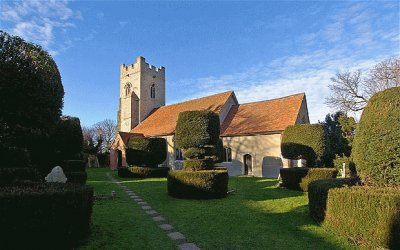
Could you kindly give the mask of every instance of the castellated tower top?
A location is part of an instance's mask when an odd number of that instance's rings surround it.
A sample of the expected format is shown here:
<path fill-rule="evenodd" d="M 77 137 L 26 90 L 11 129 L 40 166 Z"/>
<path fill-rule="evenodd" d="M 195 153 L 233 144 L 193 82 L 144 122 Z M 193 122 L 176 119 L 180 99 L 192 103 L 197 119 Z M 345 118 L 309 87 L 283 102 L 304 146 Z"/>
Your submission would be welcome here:
<path fill-rule="evenodd" d="M 141 56 L 138 56 L 133 64 L 127 64 L 129 65 L 121 64 L 120 67 L 120 76 L 122 77 L 124 76 L 140 69 L 148 69 L 155 72 L 156 73 L 160 73 L 165 74 L 165 69 L 163 66 L 157 67 L 154 66 L 148 63 L 147 63 L 145 58 Z"/>
<path fill-rule="evenodd" d="M 138 56 L 134 63 L 129 65 L 121 64 L 120 67 L 120 108 L 118 114 L 118 125 L 119 131 L 128 132 L 144 120 L 154 109 L 165 105 L 165 67 L 156 67 L 147 63 L 144 57 Z"/>

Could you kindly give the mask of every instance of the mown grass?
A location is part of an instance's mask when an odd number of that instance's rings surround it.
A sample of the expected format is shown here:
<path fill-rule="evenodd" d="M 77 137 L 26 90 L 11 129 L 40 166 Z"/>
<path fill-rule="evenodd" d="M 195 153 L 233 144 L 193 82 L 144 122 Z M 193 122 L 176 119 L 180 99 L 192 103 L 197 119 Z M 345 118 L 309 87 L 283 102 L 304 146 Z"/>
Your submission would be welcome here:
<path fill-rule="evenodd" d="M 155 224 L 151 220 L 143 211 L 140 207 L 133 202 L 116 184 L 112 183 L 106 175 L 109 170 L 103 169 L 88 169 L 88 180 L 87 184 L 94 187 L 95 194 L 111 194 L 112 190 L 116 191 L 117 199 L 107 199 L 96 201 L 93 209 L 91 233 L 86 245 L 83 246 L 79 249 L 172 249 L 176 249 L 176 246 L 160 228 Z"/>
<path fill-rule="evenodd" d="M 142 179 L 129 179 L 119 178 L 112 172 L 117 179 L 136 192 L 156 210 L 160 212 L 179 231 L 186 235 L 189 241 L 196 243 L 201 249 L 358 249 L 344 238 L 333 235 L 314 223 L 308 214 L 307 199 L 306 193 L 277 188 L 275 180 L 244 177 L 230 177 L 230 189 L 237 190 L 224 199 L 214 200 L 187 200 L 177 199 L 167 196 L 166 178 Z M 168 249 L 168 240 L 160 233 L 148 224 L 151 220 L 142 213 L 137 213 L 137 218 L 129 223 L 130 232 L 135 235 L 139 234 L 143 237 L 134 241 L 154 239 L 151 245 L 147 243 L 145 249 Z M 98 217 L 108 217 L 107 213 L 96 212 L 96 209 L 105 209 L 97 203 L 95 207 L 94 221 L 98 228 L 102 227 L 102 223 L 107 222 L 107 218 Z M 133 204 L 121 203 L 109 204 L 109 210 L 113 211 L 118 210 L 136 209 Z M 90 181 L 93 180 L 93 171 L 98 175 L 105 174 L 108 170 L 89 170 Z M 130 236 L 121 234 L 115 241 L 124 241 Z M 93 186 L 104 185 L 100 183 L 89 182 Z M 91 240 L 95 240 L 100 235 L 93 234 Z M 124 205 L 124 209 L 114 207 Z M 150 228 L 143 228 L 146 224 Z"/>

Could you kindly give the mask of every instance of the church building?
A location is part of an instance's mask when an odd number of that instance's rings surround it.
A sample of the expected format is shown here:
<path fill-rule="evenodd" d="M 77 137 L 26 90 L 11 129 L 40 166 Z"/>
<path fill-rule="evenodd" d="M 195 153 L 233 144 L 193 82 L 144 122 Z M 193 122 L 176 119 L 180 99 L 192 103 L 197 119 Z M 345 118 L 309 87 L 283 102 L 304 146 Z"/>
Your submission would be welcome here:
<path fill-rule="evenodd" d="M 110 157 L 110 164 L 112 168 L 127 166 L 125 152 L 128 140 L 131 136 L 160 137 L 165 138 L 167 142 L 167 158 L 163 165 L 175 169 L 182 169 L 182 151 L 175 146 L 174 140 L 176 123 L 180 112 L 192 110 L 209 110 L 217 113 L 220 118 L 221 132 L 225 153 L 225 160 L 218 165 L 227 167 L 229 175 L 247 175 L 260 177 L 277 178 L 280 168 L 296 166 L 297 161 L 282 158 L 280 147 L 281 141 L 281 135 L 285 128 L 290 125 L 309 123 L 309 118 L 305 93 L 301 93 L 284 97 L 251 103 L 239 104 L 233 91 L 229 91 L 217 94 L 170 105 L 165 106 L 165 67 L 157 68 L 147 63 L 143 57 L 138 57 L 133 65 L 120 65 L 120 92 L 118 118 L 118 132 L 111 148 Z"/>

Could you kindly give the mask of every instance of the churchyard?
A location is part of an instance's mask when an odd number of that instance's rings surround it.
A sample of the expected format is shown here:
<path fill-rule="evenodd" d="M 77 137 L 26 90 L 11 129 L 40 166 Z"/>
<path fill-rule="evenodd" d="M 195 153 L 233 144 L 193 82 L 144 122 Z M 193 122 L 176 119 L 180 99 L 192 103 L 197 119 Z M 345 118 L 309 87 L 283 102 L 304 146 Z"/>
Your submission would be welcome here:
<path fill-rule="evenodd" d="M 180 112 L 175 132 L 175 142 L 183 150 L 182 169 L 171 169 L 167 166 L 159 167 L 166 158 L 166 139 L 132 135 L 127 142 L 126 155 L 127 166 L 112 170 L 107 166 L 89 169 L 87 159 L 96 154 L 86 148 L 92 146 L 84 139 L 79 117 L 62 116 L 64 91 L 57 65 L 49 54 L 39 47 L 0 31 L 0 77 L 0 143 L 0 223 L 0 249 L 234 249 L 400 249 L 400 111 L 400 87 L 392 87 L 377 92 L 369 99 L 357 124 L 344 114 L 328 115 L 326 121 L 316 124 L 292 124 L 282 132 L 280 147 L 283 157 L 296 161 L 305 159 L 307 167 L 281 167 L 279 180 L 246 176 L 228 176 L 228 167 L 218 165 L 224 157 L 218 113 L 207 110 L 193 110 Z M 341 177 L 338 172 L 344 162 L 347 175 Z M 30 106 L 14 100 L 17 92 L 20 99 L 29 101 Z M 399 68 L 399 58 L 388 62 Z"/>

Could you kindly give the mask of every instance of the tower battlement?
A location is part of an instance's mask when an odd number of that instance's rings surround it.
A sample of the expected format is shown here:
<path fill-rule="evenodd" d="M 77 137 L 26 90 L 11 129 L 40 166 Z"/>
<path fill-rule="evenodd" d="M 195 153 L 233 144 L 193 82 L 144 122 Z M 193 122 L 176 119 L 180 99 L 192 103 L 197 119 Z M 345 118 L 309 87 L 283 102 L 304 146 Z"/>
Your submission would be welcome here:
<path fill-rule="evenodd" d="M 122 77 L 125 74 L 130 74 L 136 71 L 144 70 L 148 69 L 147 70 L 153 71 L 158 74 L 164 74 L 165 72 L 165 67 L 162 66 L 158 67 L 152 65 L 148 63 L 147 63 L 145 58 L 141 56 L 139 56 L 133 64 L 121 64 L 120 67 L 120 73 Z"/>
<path fill-rule="evenodd" d="M 146 62 L 144 57 L 138 56 L 133 64 L 120 64 L 120 109 L 118 113 L 118 130 L 124 132 L 129 132 L 134 127 L 144 120 L 154 109 L 165 105 L 165 67 L 156 67 Z"/>

